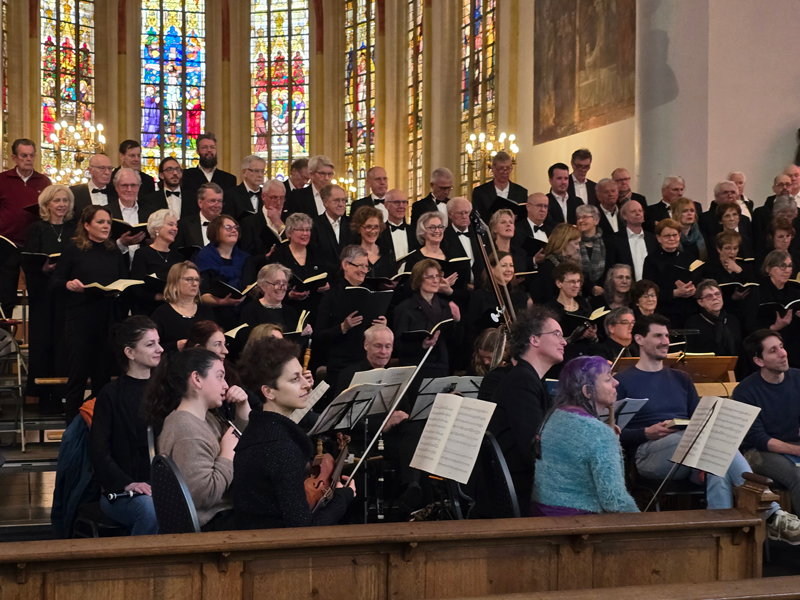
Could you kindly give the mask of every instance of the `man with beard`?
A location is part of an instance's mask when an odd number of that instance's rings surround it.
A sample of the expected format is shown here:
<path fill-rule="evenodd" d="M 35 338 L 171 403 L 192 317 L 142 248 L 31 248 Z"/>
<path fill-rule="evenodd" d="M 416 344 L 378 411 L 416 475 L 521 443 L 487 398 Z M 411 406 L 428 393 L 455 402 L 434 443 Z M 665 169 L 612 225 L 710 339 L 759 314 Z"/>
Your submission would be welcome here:
<path fill-rule="evenodd" d="M 235 187 L 237 183 L 236 176 L 230 173 L 217 168 L 217 158 L 216 137 L 210 131 L 197 136 L 197 154 L 199 158 L 199 166 L 184 170 L 182 186 L 184 190 L 196 193 L 200 186 L 208 182 L 216 183 L 223 191 Z"/>

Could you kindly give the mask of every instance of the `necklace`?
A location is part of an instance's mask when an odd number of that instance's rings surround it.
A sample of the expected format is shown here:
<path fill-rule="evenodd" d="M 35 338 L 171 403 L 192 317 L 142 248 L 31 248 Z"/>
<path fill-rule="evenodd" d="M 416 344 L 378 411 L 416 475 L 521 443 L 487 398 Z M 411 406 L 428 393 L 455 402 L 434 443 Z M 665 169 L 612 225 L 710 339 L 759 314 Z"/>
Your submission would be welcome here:
<path fill-rule="evenodd" d="M 62 236 L 64 225 L 63 223 L 61 226 L 61 230 L 57 231 L 52 223 L 49 223 L 54 232 L 57 236 L 57 241 L 60 242 L 62 241 Z"/>
<path fill-rule="evenodd" d="M 164 257 L 161 251 L 156 250 L 158 249 L 153 248 L 161 259 L 166 263 L 168 262 L 169 250 L 167 252 L 167 257 Z"/>

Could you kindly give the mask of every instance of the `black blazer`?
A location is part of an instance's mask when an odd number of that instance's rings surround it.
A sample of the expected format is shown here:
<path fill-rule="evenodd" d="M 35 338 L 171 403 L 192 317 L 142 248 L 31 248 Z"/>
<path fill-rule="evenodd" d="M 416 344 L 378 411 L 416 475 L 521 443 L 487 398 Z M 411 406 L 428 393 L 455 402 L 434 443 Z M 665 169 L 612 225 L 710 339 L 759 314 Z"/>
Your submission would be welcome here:
<path fill-rule="evenodd" d="M 265 255 L 274 246 L 280 245 L 283 240 L 267 225 L 266 220 L 262 210 L 246 218 L 242 221 L 239 242 L 239 247 L 246 252 L 254 256 L 259 255 Z"/>
<path fill-rule="evenodd" d="M 633 260 L 627 233 L 627 229 L 624 225 L 618 233 L 604 237 L 608 243 L 607 250 L 611 250 L 607 255 L 607 263 L 611 265 L 619 263 L 629 265 L 633 273 L 634 267 Z M 648 256 L 661 250 L 655 234 L 644 230 L 644 240 Z M 608 254 L 611 255 L 610 259 Z"/>
<path fill-rule="evenodd" d="M 373 200 L 371 195 L 362 198 L 355 201 L 351 204 L 350 212 L 350 216 L 354 215 L 357 210 L 363 206 L 374 207 L 377 205 Z"/>
<path fill-rule="evenodd" d="M 393 244 L 390 227 L 387 222 L 385 230 L 380 233 L 377 243 L 382 253 L 386 252 L 391 254 L 393 263 L 397 261 L 398 257 Z M 416 237 L 415 228 L 406 223 L 405 226 L 405 231 L 407 239 L 408 249 L 408 253 L 411 253 L 419 247 Z"/>
<path fill-rule="evenodd" d="M 474 259 L 471 269 L 476 287 L 480 286 L 481 278 L 485 264 L 483 260 L 480 243 L 482 243 L 471 224 L 467 231 L 471 245 Z M 457 234 L 452 225 L 448 225 L 445 230 L 441 244 L 441 248 L 445 255 L 450 258 L 454 258 L 468 256 Z"/>
<path fill-rule="evenodd" d="M 141 180 L 141 185 L 139 190 L 138 197 L 142 199 L 149 194 L 156 190 L 156 186 L 154 178 L 148 174 L 138 170 Z M 113 172 L 111 182 L 108 184 L 113 187 L 114 178 L 121 167 L 117 167 Z"/>
<path fill-rule="evenodd" d="M 555 224 L 566 222 L 573 224 L 577 223 L 576 209 L 583 204 L 581 199 L 571 194 L 568 194 L 567 207 L 568 214 L 565 216 L 561 208 L 552 191 L 547 194 L 549 201 L 548 216 Z"/>
<path fill-rule="evenodd" d="M 196 193 L 199 188 L 204 184 L 208 183 L 206 176 L 199 166 L 189 168 L 183 171 L 182 182 L 182 189 L 188 190 Z M 212 175 L 211 183 L 215 183 L 221 187 L 223 192 L 237 185 L 237 179 L 235 175 L 217 168 Z"/>
<path fill-rule="evenodd" d="M 592 181 L 587 178 L 586 180 L 586 184 L 588 200 L 587 199 L 588 204 L 597 205 L 598 201 L 596 195 L 596 182 Z M 569 196 L 573 196 L 577 197 L 575 190 L 575 186 L 573 176 L 573 174 L 570 174 L 569 181 L 568 192 Z M 579 198 L 582 204 L 583 200 Z"/>
<path fill-rule="evenodd" d="M 340 255 L 343 248 L 352 243 L 353 237 L 350 227 L 349 219 L 345 216 L 341 217 L 339 232 L 339 241 L 337 242 L 333 229 L 325 213 L 314 218 L 310 244 L 314 248 L 315 254 L 329 274 L 336 272 L 340 265 Z"/>
<path fill-rule="evenodd" d="M 91 198 L 92 195 L 89 190 L 88 184 L 78 184 L 69 188 L 73 192 L 74 198 L 74 207 L 73 211 L 74 215 L 73 219 L 76 223 L 85 208 L 93 204 Z M 118 197 L 115 189 L 110 182 L 105 188 L 108 192 L 104 197 L 110 201 Z"/>
<path fill-rule="evenodd" d="M 600 214 L 600 219 L 599 226 L 605 236 L 613 235 L 625 229 L 625 224 L 621 217 L 619 208 L 617 208 L 615 220 L 616 220 L 618 227 L 617 232 L 615 232 L 601 207 L 598 205 L 598 210 Z"/>
<path fill-rule="evenodd" d="M 180 217 L 183 218 L 193 214 L 199 213 L 199 205 L 198 207 L 196 192 L 185 188 L 181 186 L 181 210 Z M 169 208 L 166 195 L 166 191 L 162 188 L 148 195 L 141 199 L 142 202 L 151 206 L 154 212 L 157 210 Z"/>
<path fill-rule="evenodd" d="M 312 184 L 304 188 L 295 190 L 288 195 L 286 199 L 284 208 L 288 215 L 296 213 L 301 213 L 306 214 L 312 218 L 319 216 L 314 196 Z"/>
<path fill-rule="evenodd" d="M 178 225 L 178 233 L 173 244 L 173 248 L 181 248 L 191 246 L 198 246 L 203 247 L 205 244 L 203 239 L 201 222 L 202 216 L 199 212 L 180 219 Z"/>
<path fill-rule="evenodd" d="M 509 182 L 510 189 L 508 195 L 509 202 L 502 198 L 497 197 L 494 180 L 491 180 L 483 184 L 474 188 L 472 194 L 472 203 L 475 210 L 477 210 L 483 220 L 488 223 L 489 220 L 496 211 L 502 208 L 509 208 L 520 218 L 527 218 L 527 212 L 525 205 L 527 201 L 528 193 L 527 189 L 513 182 Z"/>
<path fill-rule="evenodd" d="M 646 209 L 647 205 L 646 197 L 643 195 L 635 192 L 631 192 L 631 194 L 630 199 L 638 201 L 642 206 L 643 209 Z"/>
<path fill-rule="evenodd" d="M 144 200 L 140 200 L 138 203 L 138 223 L 146 223 L 150 215 L 156 210 L 150 205 L 144 202 Z M 120 199 L 116 198 L 113 200 L 110 199 L 107 207 L 113 219 L 121 219 L 123 218 L 119 200 Z"/>
<path fill-rule="evenodd" d="M 421 304 L 424 300 L 416 293 L 411 297 L 398 304 L 394 311 L 395 353 L 403 366 L 418 365 L 420 361 L 426 352 L 420 341 L 412 341 L 404 340 L 402 333 L 412 331 L 429 330 L 434 324 L 430 324 Z M 463 330 L 460 323 L 450 323 L 449 329 L 444 329 L 422 369 L 422 373 L 439 373 L 441 377 L 452 373 L 449 350 L 448 345 L 456 349 L 463 339 Z M 449 301 L 435 294 L 432 301 L 439 305 L 442 320 L 452 318 L 452 312 L 449 305 Z"/>
<path fill-rule="evenodd" d="M 715 242 L 715 236 L 723 230 L 722 225 L 717 219 L 716 215 L 717 203 L 712 201 L 708 210 L 698 217 L 700 230 L 705 237 L 707 246 L 714 246 Z M 746 215 L 741 215 L 739 225 L 739 232 L 743 237 L 752 239 L 752 224 L 750 219 Z"/>
<path fill-rule="evenodd" d="M 422 215 L 428 212 L 433 212 L 438 210 L 438 204 L 431 193 L 423 199 L 417 201 L 412 205 L 411 220 L 412 227 L 415 227 L 418 220 Z"/>
<path fill-rule="evenodd" d="M 518 221 L 515 227 L 515 234 L 513 240 L 516 245 L 521 248 L 528 237 L 533 237 L 533 233 L 526 216 L 525 220 Z M 548 216 L 542 224 L 541 228 L 548 237 L 548 239 L 556 225 Z"/>
<path fill-rule="evenodd" d="M 225 191 L 223 197 L 223 213 L 234 217 L 237 221 L 241 221 L 245 216 L 256 213 L 258 208 L 262 205 L 260 191 L 258 194 L 255 210 L 253 207 L 252 197 L 243 183 L 238 185 Z"/>
<path fill-rule="evenodd" d="M 645 212 L 645 221 L 642 227 L 647 231 L 654 232 L 656 224 L 663 219 L 672 218 L 670 208 L 660 199 L 656 204 L 646 207 Z M 703 211 L 701 204 L 695 201 L 695 207 L 698 221 L 703 213 Z"/>

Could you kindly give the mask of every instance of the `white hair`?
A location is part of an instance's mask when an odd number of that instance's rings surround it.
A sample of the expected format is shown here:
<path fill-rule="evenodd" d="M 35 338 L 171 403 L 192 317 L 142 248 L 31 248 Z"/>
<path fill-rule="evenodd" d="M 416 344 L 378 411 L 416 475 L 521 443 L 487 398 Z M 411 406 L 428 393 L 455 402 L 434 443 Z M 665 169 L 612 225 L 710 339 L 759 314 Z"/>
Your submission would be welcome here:
<path fill-rule="evenodd" d="M 735 182 L 729 180 L 725 180 L 717 183 L 713 189 L 713 193 L 715 196 L 719 194 L 724 186 L 733 186 L 734 190 L 738 191 L 738 187 Z"/>
<path fill-rule="evenodd" d="M 330 167 L 331 169 L 335 169 L 332 160 L 328 156 L 324 155 L 316 155 L 318 156 L 310 157 L 308 165 L 309 173 L 316 173 L 320 168 L 325 167 Z"/>
<path fill-rule="evenodd" d="M 742 177 L 743 181 L 743 183 L 746 183 L 746 176 L 743 172 L 737 171 L 733 171 L 727 174 L 727 180 L 732 180 L 732 177 L 737 176 L 737 175 Z"/>
<path fill-rule="evenodd" d="M 138 171 L 130 168 L 122 167 L 117 172 L 114 176 L 113 183 L 116 187 L 116 185 L 120 179 L 123 174 L 133 174 L 140 186 L 141 184 L 141 177 Z"/>
<path fill-rule="evenodd" d="M 179 219 L 178 215 L 173 212 L 169 209 L 160 209 L 151 214 L 148 218 L 147 223 L 147 230 L 149 237 L 154 238 L 156 237 L 156 232 L 162 228 L 166 219 L 169 217 L 173 217 L 177 220 Z"/>
<path fill-rule="evenodd" d="M 432 172 L 431 177 L 430 183 L 435 183 L 439 179 L 447 179 L 454 180 L 452 172 L 448 169 L 444 167 L 439 167 Z"/>
<path fill-rule="evenodd" d="M 250 168 L 251 164 L 254 162 L 260 162 L 266 164 L 266 160 L 260 156 L 254 155 L 250 155 L 245 157 L 242 161 L 242 170 Z"/>

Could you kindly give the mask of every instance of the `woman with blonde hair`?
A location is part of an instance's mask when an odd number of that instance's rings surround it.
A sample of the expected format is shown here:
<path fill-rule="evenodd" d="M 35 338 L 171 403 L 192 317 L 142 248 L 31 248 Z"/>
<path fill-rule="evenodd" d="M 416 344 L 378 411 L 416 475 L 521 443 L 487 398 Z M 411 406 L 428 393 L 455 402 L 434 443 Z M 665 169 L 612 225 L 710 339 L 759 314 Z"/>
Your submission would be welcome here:
<path fill-rule="evenodd" d="M 197 266 L 188 260 L 173 266 L 168 273 L 164 294 L 165 303 L 155 310 L 151 317 L 158 327 L 162 348 L 170 354 L 182 349 L 186 341 L 189 329 L 194 323 L 206 320 L 214 320 L 214 314 L 211 308 L 200 303 L 200 276 Z"/>
<path fill-rule="evenodd" d="M 396 272 L 396 268 L 389 251 L 382 251 L 377 242 L 380 235 L 386 227 L 383 218 L 383 214 L 379 209 L 368 206 L 362 206 L 352 215 L 350 226 L 356 237 L 355 242 L 359 243 L 368 255 L 370 269 L 367 278 L 381 278 L 393 276 Z"/>
<path fill-rule="evenodd" d="M 570 261 L 581 264 L 580 246 L 581 234 L 575 225 L 560 222 L 553 230 L 544 249 L 545 258 L 539 266 L 539 272 L 535 286 L 532 290 L 534 303 L 543 304 L 557 296 L 558 292 L 553 275 L 556 267 L 563 262 Z"/>
<path fill-rule="evenodd" d="M 524 272 L 532 270 L 532 259 L 526 255 L 526 253 L 514 243 L 513 239 L 515 235 L 515 222 L 516 218 L 513 212 L 509 209 L 499 209 L 492 216 L 488 225 L 489 230 L 498 252 L 504 252 L 510 255 L 513 259 L 515 271 Z"/>
<path fill-rule="evenodd" d="M 142 244 L 134 255 L 131 267 L 131 278 L 143 280 L 148 276 L 153 274 L 162 281 L 166 281 L 170 268 L 174 265 L 180 263 L 183 259 L 180 253 L 169 248 L 175 241 L 178 230 L 178 216 L 168 209 L 161 209 L 148 216 L 147 227 L 149 238 L 153 241 L 148 245 Z M 164 299 L 163 292 L 156 292 L 149 290 L 144 286 L 138 286 L 134 292 L 136 303 L 135 312 L 149 316 L 160 306 Z"/>
<path fill-rule="evenodd" d="M 694 260 L 700 260 L 705 261 L 707 257 L 707 252 L 705 240 L 699 228 L 697 210 L 695 202 L 687 198 L 680 198 L 672 203 L 671 208 L 671 217 L 681 225 L 681 235 L 680 240 L 682 250 Z"/>
<path fill-rule="evenodd" d="M 49 294 L 48 287 L 51 276 L 56 266 L 57 257 L 47 258 L 53 254 L 60 254 L 74 235 L 75 223 L 71 220 L 73 216 L 74 198 L 72 191 L 66 186 L 57 184 L 46 187 L 38 198 L 40 221 L 35 222 L 29 227 L 22 255 L 21 265 L 25 275 L 29 307 L 29 356 L 26 395 L 39 398 L 39 408 L 46 413 L 60 412 L 62 391 L 60 386 L 36 386 L 35 378 L 60 376 L 66 374 L 63 355 L 65 307 L 63 293 Z"/>

